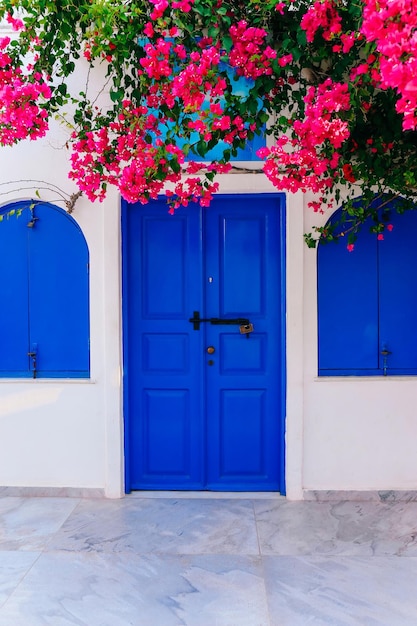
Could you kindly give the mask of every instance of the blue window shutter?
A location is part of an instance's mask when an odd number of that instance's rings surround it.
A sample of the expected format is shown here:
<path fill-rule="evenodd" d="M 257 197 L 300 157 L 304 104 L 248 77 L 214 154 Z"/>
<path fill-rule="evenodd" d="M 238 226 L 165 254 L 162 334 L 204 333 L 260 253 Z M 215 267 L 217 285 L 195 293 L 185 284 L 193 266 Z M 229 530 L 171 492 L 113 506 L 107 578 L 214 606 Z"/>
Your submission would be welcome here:
<path fill-rule="evenodd" d="M 37 346 L 37 368 L 39 377 L 89 377 L 89 260 L 87 244 L 81 231 L 75 221 L 61 209 L 49 204 L 36 204 L 34 213 L 37 219 L 33 228 L 29 229 L 29 294 L 30 344 Z"/>
<path fill-rule="evenodd" d="M 19 209 L 19 205 L 12 204 L 7 206 L 3 219 L 0 223 L 0 248 L 1 254 L 0 277 L 0 376 L 20 377 L 29 375 L 29 357 L 28 298 L 28 277 L 27 273 L 28 255 L 28 247 L 27 210 L 23 211 L 22 215 L 15 214 L 7 217 L 8 212 Z"/>
<path fill-rule="evenodd" d="M 384 240 L 378 242 L 379 256 L 380 324 L 380 350 L 385 348 L 392 353 L 387 356 L 387 374 L 399 373 L 417 373 L 417 247 L 415 242 L 417 233 L 417 211 L 408 211 L 401 215 L 392 210 L 388 221 L 393 224 L 394 228 L 384 236 Z M 380 355 L 380 367 L 383 368 L 383 359 Z"/>
<path fill-rule="evenodd" d="M 347 241 L 341 239 L 338 243 L 320 244 L 318 250 L 318 329 L 319 351 L 319 375 L 358 375 L 377 370 L 379 353 L 378 334 L 378 286 L 377 237 L 369 232 L 365 224 L 353 252 L 349 252 L 346 247 Z M 337 212 L 333 219 L 338 219 L 341 212 Z"/>

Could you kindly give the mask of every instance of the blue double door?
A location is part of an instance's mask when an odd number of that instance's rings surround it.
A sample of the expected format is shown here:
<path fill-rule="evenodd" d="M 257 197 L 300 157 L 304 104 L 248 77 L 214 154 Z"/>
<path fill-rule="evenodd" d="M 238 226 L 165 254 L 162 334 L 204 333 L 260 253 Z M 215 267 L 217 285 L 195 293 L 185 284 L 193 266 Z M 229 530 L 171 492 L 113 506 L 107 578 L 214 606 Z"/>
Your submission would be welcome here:
<path fill-rule="evenodd" d="M 125 205 L 124 210 L 124 360 L 126 468 L 126 491 L 138 489 L 199 490 L 277 490 L 284 491 L 283 459 L 284 437 L 284 319 L 283 248 L 284 200 L 281 195 L 256 195 L 217 196 L 207 210 L 193 204 L 169 216 L 164 200 L 148 205 Z"/>

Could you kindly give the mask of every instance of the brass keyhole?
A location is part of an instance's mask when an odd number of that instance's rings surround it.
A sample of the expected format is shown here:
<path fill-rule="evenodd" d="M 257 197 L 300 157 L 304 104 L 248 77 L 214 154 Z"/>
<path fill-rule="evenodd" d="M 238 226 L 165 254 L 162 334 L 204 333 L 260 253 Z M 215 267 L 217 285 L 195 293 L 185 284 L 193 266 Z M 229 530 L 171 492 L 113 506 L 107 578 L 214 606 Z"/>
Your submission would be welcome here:
<path fill-rule="evenodd" d="M 213 346 L 209 346 L 207 349 L 207 353 L 210 354 L 214 354 L 215 352 L 215 348 Z"/>

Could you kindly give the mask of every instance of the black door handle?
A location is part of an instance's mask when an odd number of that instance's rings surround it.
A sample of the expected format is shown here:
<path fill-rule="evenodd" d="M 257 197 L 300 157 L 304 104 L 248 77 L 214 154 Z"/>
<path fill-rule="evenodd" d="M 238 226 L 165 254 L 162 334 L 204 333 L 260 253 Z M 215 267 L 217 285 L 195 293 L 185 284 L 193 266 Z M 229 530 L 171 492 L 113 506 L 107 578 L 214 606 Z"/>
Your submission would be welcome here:
<path fill-rule="evenodd" d="M 211 323 L 213 325 L 234 325 L 245 326 L 250 325 L 249 319 L 245 318 L 201 318 L 198 310 L 193 312 L 193 317 L 189 318 L 189 322 L 193 323 L 194 330 L 200 330 L 200 323 L 205 322 Z"/>

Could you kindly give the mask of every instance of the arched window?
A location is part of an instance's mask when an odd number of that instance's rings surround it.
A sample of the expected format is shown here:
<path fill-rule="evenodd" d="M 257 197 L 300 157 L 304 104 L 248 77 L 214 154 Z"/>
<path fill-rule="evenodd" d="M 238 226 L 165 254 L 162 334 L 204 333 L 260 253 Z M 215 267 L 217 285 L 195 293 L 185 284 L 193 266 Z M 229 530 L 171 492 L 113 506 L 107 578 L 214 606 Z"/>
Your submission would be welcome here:
<path fill-rule="evenodd" d="M 336 243 L 320 244 L 318 251 L 318 332 L 319 376 L 417 375 L 417 211 L 407 211 L 402 215 L 391 209 L 386 217 L 393 226 L 392 231 L 385 234 L 382 241 L 375 236 L 365 224 L 358 236 L 354 251 L 349 252 L 343 239 Z M 340 210 L 329 220 L 334 222 L 340 219 Z"/>
<path fill-rule="evenodd" d="M 84 378 L 89 376 L 89 259 L 86 241 L 77 223 L 64 211 L 53 205 L 39 202 L 21 201 L 1 208 L 0 237 L 1 262 L 0 271 L 0 377 Z"/>

